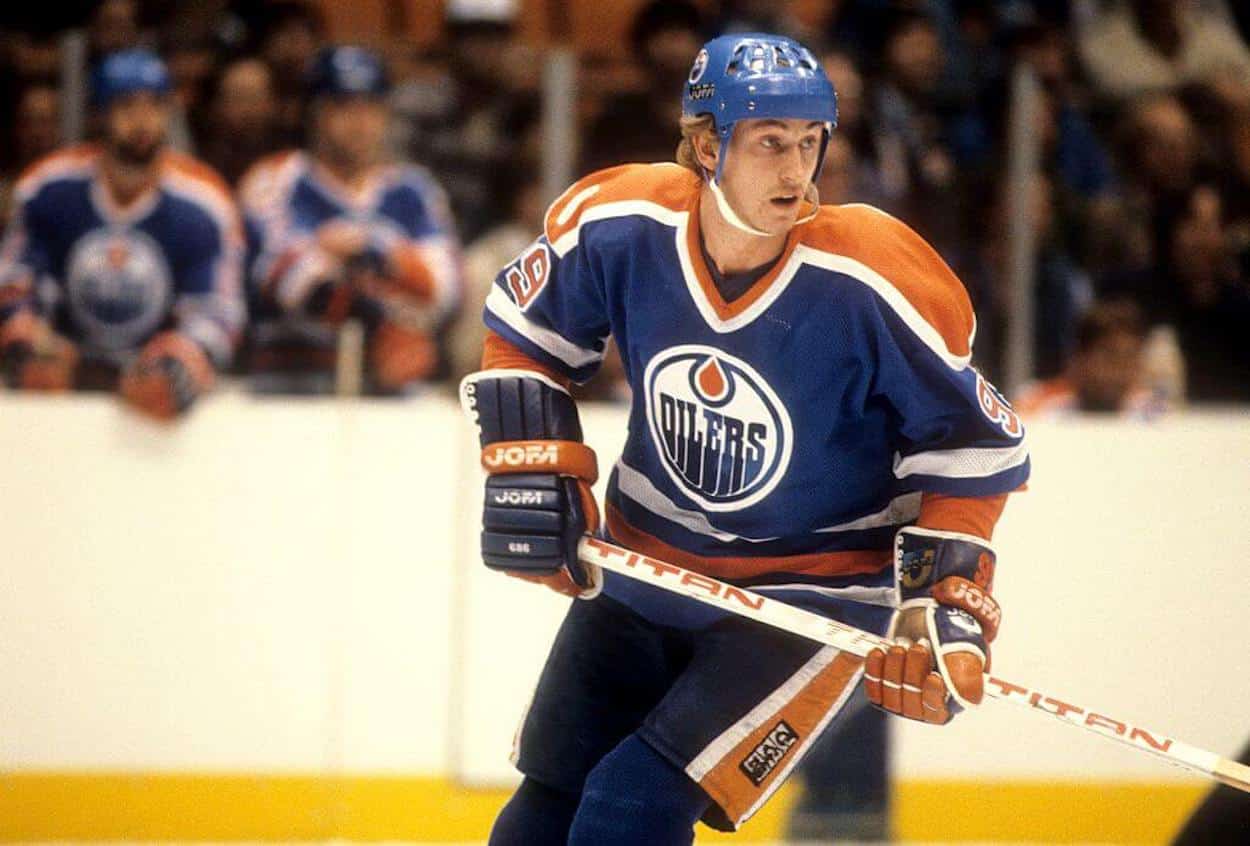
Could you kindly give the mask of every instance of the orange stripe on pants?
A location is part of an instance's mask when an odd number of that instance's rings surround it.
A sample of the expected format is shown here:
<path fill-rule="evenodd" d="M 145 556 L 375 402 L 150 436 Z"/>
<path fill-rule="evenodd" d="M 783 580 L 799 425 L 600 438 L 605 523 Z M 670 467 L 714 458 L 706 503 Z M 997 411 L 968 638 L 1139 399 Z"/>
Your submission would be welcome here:
<path fill-rule="evenodd" d="M 863 659 L 846 653 L 840 653 L 789 700 L 716 763 L 698 783 L 721 808 L 729 820 L 737 827 L 790 771 L 815 738 L 813 734 L 858 677 Z"/>

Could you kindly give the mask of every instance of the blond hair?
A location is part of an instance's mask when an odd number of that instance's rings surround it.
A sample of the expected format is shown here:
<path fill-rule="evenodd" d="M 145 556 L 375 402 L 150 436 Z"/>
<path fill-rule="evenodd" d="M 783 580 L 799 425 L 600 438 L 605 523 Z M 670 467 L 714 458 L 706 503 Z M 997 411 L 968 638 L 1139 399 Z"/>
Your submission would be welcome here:
<path fill-rule="evenodd" d="M 714 150 L 719 146 L 719 139 L 717 135 L 713 115 L 704 114 L 696 117 L 683 116 L 680 120 L 681 139 L 676 151 L 676 162 L 681 165 L 691 170 L 702 177 L 706 176 L 705 169 L 699 161 L 694 148 L 693 139 L 701 135 L 706 135 L 711 142 Z"/>

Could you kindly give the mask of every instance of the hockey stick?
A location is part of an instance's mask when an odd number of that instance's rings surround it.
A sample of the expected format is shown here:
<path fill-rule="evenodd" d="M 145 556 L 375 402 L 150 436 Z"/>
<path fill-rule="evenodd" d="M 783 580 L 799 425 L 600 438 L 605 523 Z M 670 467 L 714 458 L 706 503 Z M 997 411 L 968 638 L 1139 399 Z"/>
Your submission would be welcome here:
<path fill-rule="evenodd" d="M 892 644 L 885 638 L 759 594 L 626 549 L 588 535 L 579 542 L 579 560 L 655 586 L 862 657 L 877 647 L 888 649 Z M 1173 764 L 1213 778 L 1236 789 L 1250 792 L 1250 767 L 1169 737 L 1061 700 L 1040 691 L 985 674 L 985 694 L 1023 707 L 1037 713 L 1045 714 L 1158 757 Z"/>

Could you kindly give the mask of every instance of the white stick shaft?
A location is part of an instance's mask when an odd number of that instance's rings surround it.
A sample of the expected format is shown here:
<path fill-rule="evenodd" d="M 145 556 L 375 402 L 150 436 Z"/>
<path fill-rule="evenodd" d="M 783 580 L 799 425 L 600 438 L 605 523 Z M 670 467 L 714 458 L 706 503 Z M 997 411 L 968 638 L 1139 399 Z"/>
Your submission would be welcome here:
<path fill-rule="evenodd" d="M 580 541 L 579 558 L 584 562 L 815 641 L 864 658 L 874 648 L 888 649 L 892 643 L 887 639 L 806 610 L 589 536 Z M 1214 778 L 1237 789 L 1250 792 L 1250 767 L 1141 727 L 1065 701 L 1045 693 L 986 674 L 985 681 L 986 695 L 1047 715 L 1156 756 L 1168 762 Z"/>

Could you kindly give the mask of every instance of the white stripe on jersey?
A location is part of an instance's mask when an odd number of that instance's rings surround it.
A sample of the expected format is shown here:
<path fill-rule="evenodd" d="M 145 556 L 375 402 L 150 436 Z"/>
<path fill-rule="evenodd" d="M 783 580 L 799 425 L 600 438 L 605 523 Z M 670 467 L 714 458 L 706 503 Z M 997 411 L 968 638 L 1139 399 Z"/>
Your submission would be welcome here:
<path fill-rule="evenodd" d="M 896 587 L 873 587 L 852 585 L 847 587 L 837 588 L 805 583 L 787 583 L 785 584 L 753 584 L 751 589 L 756 592 L 769 594 L 773 592 L 790 593 L 812 593 L 823 597 L 848 600 L 862 603 L 891 608 L 897 607 L 896 594 Z"/>
<path fill-rule="evenodd" d="M 680 507 L 659 490 L 646 475 L 618 459 L 617 465 L 617 489 L 622 494 L 656 516 L 677 524 L 694 533 L 704 535 L 726 543 L 738 541 L 759 542 L 769 541 L 777 538 L 748 538 L 718 529 L 712 525 L 704 513 Z"/>
<path fill-rule="evenodd" d="M 896 453 L 894 461 L 894 475 L 900 479 L 915 475 L 925 475 L 959 479 L 988 477 L 1022 465 L 1028 458 L 1028 447 L 1022 442 L 1012 447 L 986 448 L 968 448 L 923 452 L 904 457 Z"/>
<path fill-rule="evenodd" d="M 681 507 L 660 491 L 647 476 L 619 459 L 616 464 L 617 474 L 617 488 L 620 493 L 656 516 L 681 526 L 689 531 L 727 543 L 742 541 L 759 543 L 776 540 L 776 537 L 755 538 L 738 535 L 713 526 L 705 513 Z M 913 521 L 919 516 L 922 493 L 910 492 L 897 497 L 881 510 L 850 521 L 812 530 L 817 533 L 838 533 L 904 525 Z"/>
<path fill-rule="evenodd" d="M 546 352 L 572 368 L 577 369 L 600 362 L 604 356 L 603 352 L 577 346 L 558 333 L 531 321 L 500 287 L 493 286 L 486 302 L 486 309 L 518 333 Z"/>
<path fill-rule="evenodd" d="M 829 533 L 870 529 L 893 525 L 899 525 L 913 521 L 919 516 L 922 496 L 921 492 L 909 492 L 896 497 L 884 508 L 877 512 L 850 521 L 813 530 L 822 533 Z"/>
<path fill-rule="evenodd" d="M 670 226 L 678 226 L 688 218 L 688 212 L 673 210 L 656 203 L 640 200 L 630 200 L 606 203 L 591 207 L 581 215 L 576 226 L 556 239 L 551 246 L 557 257 L 561 258 L 577 245 L 582 227 L 587 223 L 608 219 L 633 216 L 642 216 Z"/>
<path fill-rule="evenodd" d="M 89 179 L 95 173 L 97 156 L 71 151 L 55 153 L 41 163 L 35 165 L 19 179 L 14 188 L 15 203 L 22 203 L 33 197 L 49 182 L 65 179 Z"/>

